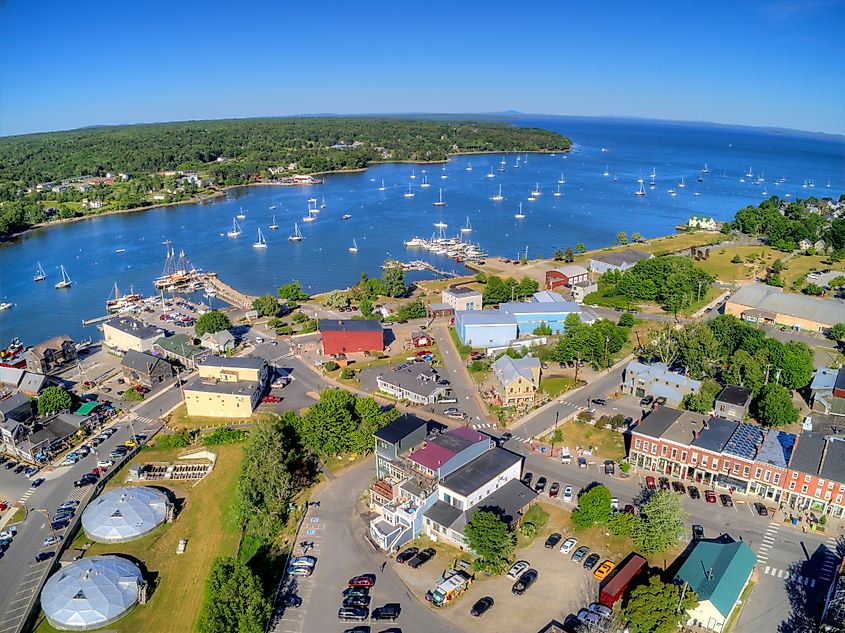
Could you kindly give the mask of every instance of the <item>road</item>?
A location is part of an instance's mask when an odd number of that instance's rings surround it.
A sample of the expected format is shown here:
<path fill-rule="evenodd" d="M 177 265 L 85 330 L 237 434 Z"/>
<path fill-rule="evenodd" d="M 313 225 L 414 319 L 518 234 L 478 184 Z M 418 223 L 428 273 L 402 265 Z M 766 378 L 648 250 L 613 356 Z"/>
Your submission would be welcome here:
<path fill-rule="evenodd" d="M 439 615 L 420 603 L 403 584 L 389 566 L 381 571 L 385 556 L 375 549 L 364 536 L 366 527 L 358 512 L 357 501 L 372 479 L 374 465 L 372 459 L 351 468 L 340 476 L 321 485 L 312 498 L 320 507 L 310 507 L 298 539 L 315 543 L 306 553 L 319 559 L 312 577 L 296 579 L 288 588 L 304 599 L 299 609 L 289 609 L 275 625 L 274 633 L 339 632 L 356 625 L 338 621 L 337 612 L 342 600 L 341 594 L 349 578 L 361 574 L 375 574 L 378 580 L 371 591 L 372 599 L 371 608 L 393 603 L 401 604 L 401 615 L 395 623 L 372 624 L 373 633 L 392 627 L 398 627 L 407 632 L 422 633 L 450 633 L 460 631 Z M 305 550 L 295 551 L 298 556 Z"/>
<path fill-rule="evenodd" d="M 46 515 L 39 511 L 45 509 L 52 514 L 67 498 L 81 501 L 74 521 L 79 519 L 85 506 L 100 487 L 74 488 L 73 482 L 96 467 L 99 458 L 108 459 L 109 452 L 129 439 L 133 433 L 143 432 L 151 437 L 161 429 L 160 410 L 166 412 L 181 402 L 181 395 L 177 386 L 172 386 L 153 399 L 139 404 L 133 412 L 113 424 L 118 431 L 94 451 L 74 465 L 58 467 L 54 470 L 37 474 L 47 480 L 37 489 L 27 488 L 18 499 L 30 510 L 25 520 L 18 524 L 18 533 L 0 563 L 0 633 L 11 633 L 20 631 L 41 587 L 57 563 L 55 558 L 36 564 L 34 558 L 37 553 L 55 548 L 43 548 L 43 541 L 51 533 Z M 66 529 L 58 533 L 69 537 L 73 529 Z"/>
<path fill-rule="evenodd" d="M 487 415 L 479 400 L 478 388 L 469 375 L 464 361 L 460 356 L 452 340 L 447 326 L 441 322 L 431 326 L 430 331 L 437 344 L 442 356 L 445 371 L 441 372 L 450 382 L 450 388 L 453 396 L 457 398 L 459 402 L 451 406 L 455 406 L 467 413 L 469 423 L 476 423 L 487 421 Z"/>

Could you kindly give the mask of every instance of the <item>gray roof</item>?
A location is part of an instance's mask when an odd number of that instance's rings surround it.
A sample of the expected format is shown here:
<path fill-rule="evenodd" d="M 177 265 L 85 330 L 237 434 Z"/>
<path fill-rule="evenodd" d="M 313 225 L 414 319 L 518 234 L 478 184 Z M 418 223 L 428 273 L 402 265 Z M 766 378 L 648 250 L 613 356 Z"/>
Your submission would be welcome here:
<path fill-rule="evenodd" d="M 514 318 L 510 315 L 494 309 L 495 310 L 482 310 L 462 311 L 460 310 L 455 312 L 455 318 L 461 322 L 464 326 L 483 325 L 511 326 L 516 330 L 516 323 Z"/>
<path fill-rule="evenodd" d="M 591 256 L 591 260 L 599 261 L 614 266 L 632 265 L 641 260 L 651 258 L 651 254 L 641 251 L 633 249 L 626 249 L 626 250 L 615 252 L 599 253 Z"/>
<path fill-rule="evenodd" d="M 201 365 L 228 368 L 238 368 L 261 369 L 267 362 L 264 358 L 250 356 L 240 357 L 232 356 L 234 357 L 216 356 L 212 355 L 202 362 Z"/>
<path fill-rule="evenodd" d="M 674 385 L 685 386 L 691 390 L 695 391 L 699 390 L 701 386 L 701 382 L 690 378 L 679 373 L 670 371 L 667 365 L 663 363 L 653 363 L 649 364 L 636 361 L 630 361 L 626 367 L 625 372 L 625 379 L 626 383 L 631 381 L 631 374 L 636 374 L 639 379 L 655 382 L 663 381 L 664 382 L 669 381 Z M 676 389 L 671 389 L 672 392 L 677 393 Z"/>
<path fill-rule="evenodd" d="M 410 362 L 400 365 L 401 369 L 395 369 L 380 374 L 379 379 L 388 384 L 426 398 L 432 396 L 437 392 L 446 390 L 444 386 L 437 384 L 437 373 L 425 363 Z"/>
<path fill-rule="evenodd" d="M 841 436 L 829 436 L 821 467 L 818 474 L 822 477 L 826 479 L 838 482 L 845 482 L 845 437 Z"/>
<path fill-rule="evenodd" d="M 721 452 L 733 434 L 739 426 L 738 422 L 728 420 L 723 418 L 717 417 L 707 421 L 706 426 L 691 443 L 692 446 L 715 452 Z"/>
<path fill-rule="evenodd" d="M 260 385 L 260 382 L 247 380 L 231 381 L 226 380 L 218 381 L 206 381 L 198 375 L 184 385 L 184 391 L 197 391 L 207 393 L 215 393 L 231 395 L 245 395 L 252 396 Z"/>
<path fill-rule="evenodd" d="M 781 431 L 769 430 L 765 437 L 762 445 L 756 456 L 757 461 L 782 468 L 786 468 L 789 464 L 790 460 L 796 441 L 797 435 Z"/>
<path fill-rule="evenodd" d="M 587 274 L 589 271 L 583 266 L 576 264 L 571 264 L 558 267 L 553 269 L 553 271 L 558 272 L 568 277 L 583 275 Z"/>
<path fill-rule="evenodd" d="M 223 345 L 235 342 L 235 337 L 227 330 L 216 332 L 208 332 L 201 337 L 201 340 L 211 339 L 213 341 L 218 345 Z"/>
<path fill-rule="evenodd" d="M 660 438 L 667 429 L 681 416 L 683 412 L 667 406 L 661 406 L 644 417 L 635 430 L 637 433 L 655 438 Z"/>
<path fill-rule="evenodd" d="M 691 411 L 683 411 L 658 437 L 680 444 L 690 446 L 696 434 L 703 429 L 703 422 L 707 416 Z M 661 407 L 662 410 L 668 407 Z"/>
<path fill-rule="evenodd" d="M 445 289 L 447 293 L 457 297 L 465 297 L 469 296 L 482 295 L 481 291 L 476 289 L 465 286 L 452 286 Z"/>
<path fill-rule="evenodd" d="M 384 427 L 378 430 L 374 434 L 376 437 L 392 444 L 395 444 L 421 427 L 427 425 L 426 421 L 411 414 L 406 413 Z"/>
<path fill-rule="evenodd" d="M 85 509 L 82 515 L 82 524 L 85 531 L 92 540 L 103 543 L 118 543 L 130 541 L 145 535 L 152 531 L 165 520 L 169 503 L 168 496 L 152 487 L 140 486 L 114 489 L 103 494 L 90 503 Z"/>
<path fill-rule="evenodd" d="M 445 527 L 451 527 L 455 522 L 463 513 L 462 511 L 441 500 L 437 500 L 429 509 L 424 512 L 425 517 L 438 524 Z"/>
<path fill-rule="evenodd" d="M 494 362 L 492 369 L 500 383 L 505 386 L 509 385 L 520 377 L 524 378 L 533 384 L 534 380 L 533 368 L 539 369 L 541 365 L 539 359 L 532 357 L 527 357 L 515 359 L 505 354 Z M 536 388 L 540 385 L 534 385 Z"/>
<path fill-rule="evenodd" d="M 380 321 L 363 319 L 356 320 L 344 319 L 320 319 L 318 322 L 318 330 L 323 331 L 357 332 L 368 331 L 382 331 L 382 326 Z"/>
<path fill-rule="evenodd" d="M 818 414 L 813 414 L 811 418 L 813 430 L 801 432 L 796 441 L 789 466 L 792 469 L 811 474 L 817 474 L 823 478 L 841 482 L 845 480 L 845 422 L 840 417 Z"/>
<path fill-rule="evenodd" d="M 79 426 L 74 426 L 57 418 L 53 418 L 44 426 L 30 435 L 29 440 L 34 446 L 46 440 L 50 443 L 58 440 L 62 440 L 72 435 L 78 431 Z"/>
<path fill-rule="evenodd" d="M 26 372 L 18 387 L 19 390 L 31 393 L 38 393 L 46 386 L 49 381 L 48 377 L 44 374 L 33 372 Z"/>
<path fill-rule="evenodd" d="M 135 319 L 127 317 L 122 317 L 109 320 L 105 324 L 118 330 L 136 337 L 140 339 L 148 339 L 164 335 L 156 330 L 160 328 L 157 328 L 149 326 Z"/>
<path fill-rule="evenodd" d="M 444 478 L 441 483 L 445 487 L 460 495 L 468 496 L 503 472 L 514 464 L 522 462 L 522 456 L 502 448 L 496 447 L 468 463 Z"/>
<path fill-rule="evenodd" d="M 827 299 L 823 299 L 785 292 L 780 288 L 757 283 L 741 287 L 727 302 L 755 309 L 765 310 L 788 316 L 810 320 L 829 326 L 845 321 L 845 302 Z"/>
<path fill-rule="evenodd" d="M 743 386 L 727 385 L 722 391 L 717 398 L 717 401 L 744 407 L 748 403 L 752 396 L 752 390 Z"/>
<path fill-rule="evenodd" d="M 25 407 L 29 404 L 29 411 L 32 412 L 32 405 L 30 402 L 30 397 L 23 393 L 16 392 L 6 398 L 0 400 L 0 418 L 6 417 L 13 412 L 18 409 Z"/>
<path fill-rule="evenodd" d="M 137 371 L 145 373 L 152 373 L 158 363 L 163 363 L 167 364 L 167 361 L 153 355 L 132 350 L 128 350 L 125 354 L 121 362 L 121 366 Z"/>
<path fill-rule="evenodd" d="M 5 366 L 0 366 L 0 383 L 16 388 L 20 383 L 26 370 L 23 369 Z"/>
<path fill-rule="evenodd" d="M 537 498 L 538 494 L 530 488 L 517 479 L 512 479 L 503 486 L 499 488 L 466 512 L 467 521 L 471 519 L 472 515 L 479 510 L 494 510 L 506 521 L 512 524 L 518 517 L 519 511 Z"/>

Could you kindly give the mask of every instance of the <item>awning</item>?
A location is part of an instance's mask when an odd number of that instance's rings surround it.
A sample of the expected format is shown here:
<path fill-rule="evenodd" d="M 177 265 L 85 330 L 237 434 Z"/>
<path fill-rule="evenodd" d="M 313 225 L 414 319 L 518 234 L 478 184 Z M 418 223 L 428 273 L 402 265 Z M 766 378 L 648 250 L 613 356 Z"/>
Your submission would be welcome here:
<path fill-rule="evenodd" d="M 89 401 L 81 404 L 81 405 L 74 414 L 79 415 L 88 415 L 97 408 L 102 405 L 100 404 L 102 403 Z"/>

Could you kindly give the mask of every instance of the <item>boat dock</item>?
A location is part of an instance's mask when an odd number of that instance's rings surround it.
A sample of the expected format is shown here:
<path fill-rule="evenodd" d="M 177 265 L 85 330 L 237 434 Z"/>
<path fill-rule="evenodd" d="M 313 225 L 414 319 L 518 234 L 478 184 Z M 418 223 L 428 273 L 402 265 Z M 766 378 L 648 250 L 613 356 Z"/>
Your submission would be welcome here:
<path fill-rule="evenodd" d="M 96 317 L 89 319 L 82 319 L 82 325 L 86 326 L 107 321 L 117 316 L 114 314 L 108 314 L 102 316 Z"/>
<path fill-rule="evenodd" d="M 257 297 L 247 295 L 235 289 L 221 280 L 215 275 L 208 274 L 205 279 L 207 291 L 211 289 L 219 298 L 236 307 L 248 310 L 252 309 L 252 303 Z"/>
<path fill-rule="evenodd" d="M 397 266 L 401 267 L 403 271 L 429 271 L 447 278 L 456 278 L 462 276 L 452 271 L 447 271 L 436 268 L 435 266 L 428 262 L 420 260 L 416 260 L 406 263 L 395 261 L 386 262 L 381 268 L 385 268 L 393 266 Z"/>

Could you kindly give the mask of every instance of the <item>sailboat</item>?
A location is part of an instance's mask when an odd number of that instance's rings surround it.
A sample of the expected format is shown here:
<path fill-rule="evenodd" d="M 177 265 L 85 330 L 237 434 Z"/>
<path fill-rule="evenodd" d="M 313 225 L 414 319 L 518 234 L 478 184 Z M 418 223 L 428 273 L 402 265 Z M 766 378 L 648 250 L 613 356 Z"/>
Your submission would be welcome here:
<path fill-rule="evenodd" d="M 410 177 L 412 179 L 416 179 L 416 177 L 415 170 L 412 170 L 412 173 Z"/>
<path fill-rule="evenodd" d="M 326 204 L 325 195 L 322 196 L 322 201 L 320 207 L 322 209 L 326 208 Z"/>
<path fill-rule="evenodd" d="M 522 157 L 518 156 L 516 157 L 516 161 L 514 165 L 514 168 L 519 168 L 520 166 L 520 162 L 521 158 Z"/>
<path fill-rule="evenodd" d="M 257 242 L 253 243 L 253 248 L 267 248 L 267 244 L 260 227 L 258 229 L 258 238 Z"/>
<path fill-rule="evenodd" d="M 445 223 L 441 220 L 434 224 L 434 226 L 442 230 L 448 227 L 448 224 Z"/>
<path fill-rule="evenodd" d="M 562 194 L 560 190 L 560 185 L 558 185 L 557 189 L 558 190 L 554 192 L 554 196 L 556 197 L 560 197 Z"/>
<path fill-rule="evenodd" d="M 114 298 L 109 298 L 106 302 L 106 308 L 108 313 L 116 313 L 126 308 L 143 300 L 143 296 L 139 293 L 134 293 L 134 289 L 130 288 L 130 293 L 122 296 L 120 295 L 117 283 L 115 283 L 114 290 Z"/>
<path fill-rule="evenodd" d="M 62 280 L 55 284 L 55 288 L 59 289 L 68 288 L 72 285 L 72 281 L 67 274 L 62 264 L 61 269 Z"/>
<path fill-rule="evenodd" d="M 537 197 L 541 195 L 541 192 L 539 187 L 539 183 L 537 182 L 534 189 L 531 193 L 532 196 Z"/>
<path fill-rule="evenodd" d="M 442 171 L 441 175 L 441 179 L 448 179 L 448 175 L 446 172 L 446 167 L 445 163 L 442 167 L 441 171 Z"/>
<path fill-rule="evenodd" d="M 317 202 L 317 198 L 313 197 L 310 198 L 306 201 L 310 204 L 316 204 Z"/>
<path fill-rule="evenodd" d="M 492 166 L 491 167 L 489 173 L 485 176 L 488 178 L 494 178 L 495 176 Z"/>
<path fill-rule="evenodd" d="M 710 173 L 710 172 L 709 168 L 706 162 L 704 166 L 704 167 L 701 172 L 701 173 L 706 174 Z"/>
<path fill-rule="evenodd" d="M 696 182 L 703 182 L 704 180 L 703 176 L 704 172 L 701 172 L 698 176 L 696 180 L 698 181 Z"/>
<path fill-rule="evenodd" d="M 493 201 L 499 201 L 503 200 L 502 190 L 502 186 L 500 183 L 499 187 L 499 191 L 497 195 L 496 193 L 492 198 Z"/>
<path fill-rule="evenodd" d="M 346 220 L 351 219 L 352 215 L 347 213 L 342 216 L 342 220 Z"/>
<path fill-rule="evenodd" d="M 472 227 L 470 223 L 469 217 L 467 215 L 467 221 L 465 226 L 461 228 L 461 232 L 464 233 L 468 233 L 473 231 Z"/>
<path fill-rule="evenodd" d="M 240 235 L 242 231 L 241 228 L 237 222 L 237 220 L 233 218 L 233 224 L 232 229 L 227 232 L 227 237 L 236 237 Z"/>
<path fill-rule="evenodd" d="M 753 176 L 753 174 L 751 166 L 749 166 L 749 168 L 748 172 L 744 175 L 748 178 L 754 177 Z"/>
<path fill-rule="evenodd" d="M 295 223 L 294 228 L 294 234 L 288 237 L 289 241 L 300 241 L 304 238 L 303 237 L 298 227 L 297 223 Z"/>
<path fill-rule="evenodd" d="M 469 172 L 473 171 L 472 164 L 471 166 L 471 162 L 469 162 L 467 167 L 464 169 Z"/>
<path fill-rule="evenodd" d="M 651 175 L 650 189 L 654 189 L 656 187 L 656 183 L 655 180 L 656 176 L 656 172 L 654 168 L 653 169 Z"/>
<path fill-rule="evenodd" d="M 515 219 L 523 219 L 526 217 L 522 210 L 522 204 L 520 201 L 519 206 L 519 211 L 514 216 Z"/>
<path fill-rule="evenodd" d="M 641 184 L 644 183 L 643 174 L 642 176 L 642 171 L 640 171 L 640 175 L 638 179 L 637 178 L 637 182 Z"/>
<path fill-rule="evenodd" d="M 502 172 L 506 171 L 506 161 L 503 155 L 502 161 L 501 159 L 500 164 L 499 171 Z"/>
<path fill-rule="evenodd" d="M 413 198 L 415 195 L 416 194 L 412 191 L 410 183 L 409 184 L 408 190 L 404 195 L 404 197 L 409 198 Z"/>
<path fill-rule="evenodd" d="M 320 210 L 317 205 L 316 200 L 315 198 L 313 202 L 309 204 L 309 212 L 315 214 L 319 214 Z"/>
<path fill-rule="evenodd" d="M 385 191 L 386 189 L 383 178 L 381 181 L 381 185 L 378 190 L 381 191 Z"/>
<path fill-rule="evenodd" d="M 353 245 L 347 250 L 351 253 L 357 253 L 358 251 L 358 246 L 356 241 L 353 237 Z"/>
<path fill-rule="evenodd" d="M 641 182 L 640 181 L 639 189 L 635 193 L 635 195 L 640 196 L 645 196 L 646 194 L 643 187 L 643 183 Z"/>
<path fill-rule="evenodd" d="M 562 172 L 561 175 L 559 179 L 558 180 L 558 184 L 565 184 L 566 182 L 566 181 Z"/>
<path fill-rule="evenodd" d="M 13 306 L 13 304 L 9 302 L 4 302 L 0 303 L 0 311 L 10 310 Z"/>
<path fill-rule="evenodd" d="M 33 279 L 36 282 L 42 281 L 46 279 L 46 275 L 39 261 L 37 265 L 37 271 Z"/>
<path fill-rule="evenodd" d="M 420 185 L 421 188 L 428 188 L 430 187 L 430 183 L 427 180 L 427 175 L 424 175 L 423 180 L 423 181 Z"/>
<path fill-rule="evenodd" d="M 246 219 L 246 215 L 243 212 L 242 208 L 240 208 L 237 216 L 237 219 L 242 219 L 240 220 Z"/>
<path fill-rule="evenodd" d="M 609 165 L 606 165 L 606 168 L 604 172 L 603 171 L 603 176 L 608 177 L 610 174 L 609 169 Z"/>
<path fill-rule="evenodd" d="M 679 188 L 685 188 L 686 186 L 685 181 L 684 183 L 684 178 L 682 177 L 680 182 L 678 185 Z"/>
<path fill-rule="evenodd" d="M 316 219 L 313 214 L 315 210 L 309 207 L 308 212 L 308 216 L 302 218 L 302 221 L 307 222 L 312 222 Z"/>
<path fill-rule="evenodd" d="M 276 220 L 276 216 L 274 215 L 273 214 L 272 222 L 269 227 L 272 230 L 277 230 L 279 227 Z"/>
<path fill-rule="evenodd" d="M 271 210 L 278 208 L 274 200 L 273 203 L 269 208 Z"/>
<path fill-rule="evenodd" d="M 445 206 L 446 203 L 443 200 L 442 192 L 442 188 L 440 188 L 439 191 L 439 200 L 434 202 L 433 205 L 437 207 L 440 207 Z"/>

